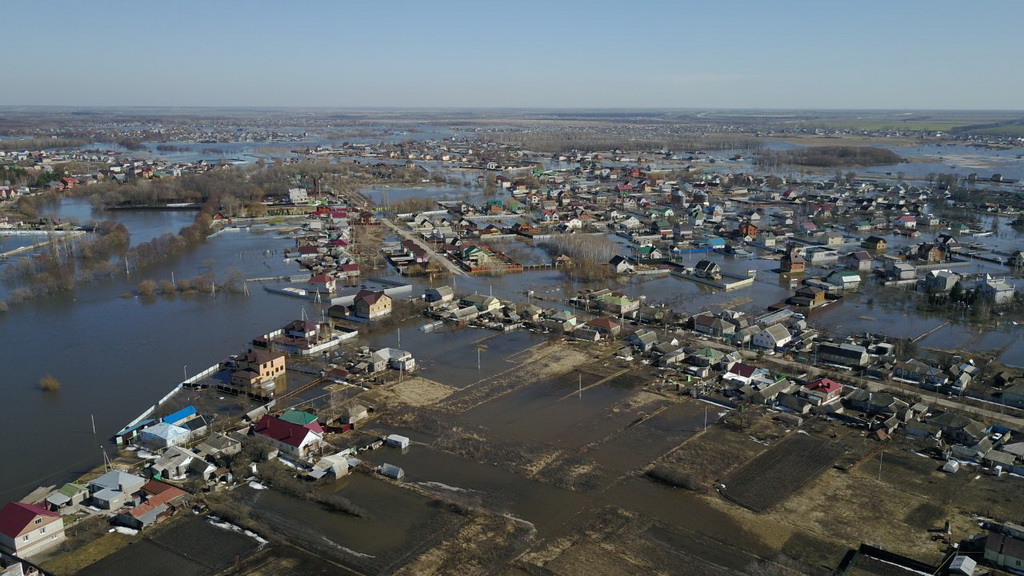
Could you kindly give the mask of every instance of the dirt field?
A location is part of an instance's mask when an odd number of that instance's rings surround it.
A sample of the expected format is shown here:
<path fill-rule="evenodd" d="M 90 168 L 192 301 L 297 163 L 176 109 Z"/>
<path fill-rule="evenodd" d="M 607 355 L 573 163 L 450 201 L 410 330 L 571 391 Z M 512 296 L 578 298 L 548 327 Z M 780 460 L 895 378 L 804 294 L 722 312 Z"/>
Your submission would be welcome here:
<path fill-rule="evenodd" d="M 784 440 L 776 444 L 731 473 L 725 482 L 726 488 L 721 491 L 727 498 L 755 512 L 763 512 L 784 501 L 833 465 L 843 451 L 842 447 L 807 434 L 793 433 Z"/>
<path fill-rule="evenodd" d="M 344 567 L 327 561 L 302 550 L 288 546 L 270 546 L 238 565 L 221 572 L 218 576 L 279 576 L 285 574 L 301 574 L 311 576 L 343 576 L 360 574 Z"/>
<path fill-rule="evenodd" d="M 258 545 L 255 540 L 239 533 L 216 527 L 200 517 L 188 516 L 175 519 L 172 523 L 158 527 L 133 539 L 131 544 L 77 572 L 81 576 L 104 576 L 112 574 L 145 574 L 175 576 L 199 576 L 212 573 L 232 565 L 236 558 L 241 558 L 255 551 Z"/>
<path fill-rule="evenodd" d="M 390 403 L 392 402 L 412 406 L 426 406 L 435 404 L 443 400 L 456 391 L 453 387 L 431 380 L 419 377 L 413 377 L 392 385 L 385 390 L 381 391 L 379 397 L 384 401 Z"/>
<path fill-rule="evenodd" d="M 582 346 L 575 346 L 559 342 L 557 343 L 546 342 L 509 357 L 506 361 L 510 364 L 509 369 L 476 385 L 452 395 L 439 405 L 448 410 L 457 413 L 465 412 L 480 404 L 534 382 L 565 374 L 580 366 L 585 366 L 594 360 L 594 351 Z"/>

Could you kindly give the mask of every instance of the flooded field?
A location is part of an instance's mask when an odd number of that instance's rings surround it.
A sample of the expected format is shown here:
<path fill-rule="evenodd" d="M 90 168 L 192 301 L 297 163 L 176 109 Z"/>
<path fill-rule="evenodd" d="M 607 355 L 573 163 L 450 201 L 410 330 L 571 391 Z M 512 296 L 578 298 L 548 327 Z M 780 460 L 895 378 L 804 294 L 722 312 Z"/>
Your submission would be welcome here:
<path fill-rule="evenodd" d="M 363 518 L 330 511 L 315 503 L 293 497 L 271 490 L 236 489 L 230 498 L 247 507 L 248 511 L 260 524 L 265 526 L 270 537 L 288 542 L 300 543 L 305 548 L 366 573 L 386 572 L 409 560 L 410 556 L 433 545 L 463 521 L 461 517 L 445 510 L 426 498 L 381 480 L 356 473 L 343 478 L 331 491 L 342 495 L 367 512 Z"/>

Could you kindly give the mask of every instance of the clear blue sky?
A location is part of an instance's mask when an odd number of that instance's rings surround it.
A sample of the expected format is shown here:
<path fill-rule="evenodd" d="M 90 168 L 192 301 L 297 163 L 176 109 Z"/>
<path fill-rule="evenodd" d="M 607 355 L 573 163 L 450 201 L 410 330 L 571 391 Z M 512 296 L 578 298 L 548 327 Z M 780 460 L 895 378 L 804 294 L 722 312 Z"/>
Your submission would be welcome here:
<path fill-rule="evenodd" d="M 0 105 L 145 106 L 508 107 L 1002 109 L 1024 109 L 1024 0 L 848 0 L 653 1 L 495 0 L 230 1 L 226 0 L 98 1 L 1 0 L 3 82 Z"/>

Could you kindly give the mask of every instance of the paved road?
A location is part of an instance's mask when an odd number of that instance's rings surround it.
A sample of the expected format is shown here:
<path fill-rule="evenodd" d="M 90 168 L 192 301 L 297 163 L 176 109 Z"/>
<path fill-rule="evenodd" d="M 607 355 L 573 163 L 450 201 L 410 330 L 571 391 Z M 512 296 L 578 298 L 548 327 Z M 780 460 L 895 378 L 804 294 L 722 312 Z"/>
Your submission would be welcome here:
<path fill-rule="evenodd" d="M 838 371 L 832 371 L 785 359 L 765 356 L 756 363 L 783 366 L 790 372 L 797 374 L 811 370 L 824 374 L 829 374 L 844 383 L 862 387 L 872 392 L 885 392 L 920 395 L 924 403 L 975 416 L 984 423 L 1000 422 L 1018 430 L 1024 429 L 1024 419 L 1013 414 L 1018 410 L 1005 406 L 1005 413 L 992 409 L 969 405 L 958 399 L 938 396 L 928 391 L 909 384 L 902 384 L 890 381 L 873 380 Z"/>
<path fill-rule="evenodd" d="M 414 234 L 393 223 L 390 219 L 382 218 L 381 222 L 399 235 L 415 243 L 424 250 L 434 259 L 438 261 L 448 269 L 453 274 L 467 276 L 469 275 L 446 257 L 438 253 L 430 246 L 424 242 Z"/>

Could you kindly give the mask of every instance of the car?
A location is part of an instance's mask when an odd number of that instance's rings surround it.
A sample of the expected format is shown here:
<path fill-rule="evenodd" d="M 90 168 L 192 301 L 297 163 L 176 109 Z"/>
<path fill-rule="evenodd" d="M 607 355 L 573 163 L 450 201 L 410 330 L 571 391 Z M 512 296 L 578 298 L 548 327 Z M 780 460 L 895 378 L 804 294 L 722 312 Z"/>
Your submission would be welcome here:
<path fill-rule="evenodd" d="M 1003 438 L 1003 434 L 998 432 L 991 434 L 991 439 L 993 442 L 997 442 L 1001 440 Z"/>

